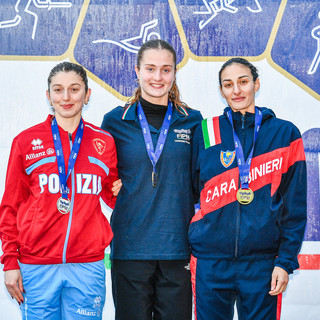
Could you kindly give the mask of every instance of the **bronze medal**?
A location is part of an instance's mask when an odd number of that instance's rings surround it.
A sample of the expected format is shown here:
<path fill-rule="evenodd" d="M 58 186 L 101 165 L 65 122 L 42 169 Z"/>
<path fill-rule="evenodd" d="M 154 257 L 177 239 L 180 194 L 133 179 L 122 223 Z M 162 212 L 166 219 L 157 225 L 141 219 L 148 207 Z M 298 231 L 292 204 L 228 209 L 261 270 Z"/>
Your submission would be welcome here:
<path fill-rule="evenodd" d="M 152 175 L 152 186 L 155 188 L 157 180 L 157 176 L 155 172 L 153 170 Z"/>

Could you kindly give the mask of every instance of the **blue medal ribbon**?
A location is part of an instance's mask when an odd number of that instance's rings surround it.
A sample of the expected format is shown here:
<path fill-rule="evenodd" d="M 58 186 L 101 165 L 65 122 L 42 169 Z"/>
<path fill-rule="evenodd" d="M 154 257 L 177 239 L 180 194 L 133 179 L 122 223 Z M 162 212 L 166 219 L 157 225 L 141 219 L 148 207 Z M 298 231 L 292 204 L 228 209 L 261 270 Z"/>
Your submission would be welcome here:
<path fill-rule="evenodd" d="M 234 128 L 231 110 L 227 110 L 227 115 L 232 127 L 233 132 L 233 136 L 236 153 L 237 161 L 239 170 L 241 189 L 249 189 L 249 176 L 251 163 L 256 139 L 261 126 L 262 118 L 262 113 L 259 108 L 255 107 L 255 121 L 254 136 L 253 145 L 249 155 L 246 162 L 244 156 L 243 149 L 240 140 L 235 131 Z"/>
<path fill-rule="evenodd" d="M 142 130 L 146 148 L 150 160 L 153 167 L 152 177 L 153 187 L 155 187 L 156 171 L 156 164 L 159 159 L 163 149 L 167 136 L 171 121 L 172 117 L 172 102 L 168 101 L 168 108 L 162 125 L 160 134 L 157 143 L 155 152 L 148 123 L 142 108 L 140 102 L 138 104 L 137 111 L 139 120 Z"/>
<path fill-rule="evenodd" d="M 65 164 L 62 146 L 59 130 L 57 122 L 54 117 L 51 123 L 51 127 L 54 144 L 57 160 L 59 176 L 60 184 L 60 190 L 63 199 L 68 199 L 69 190 L 67 186 L 67 181 L 74 167 L 77 158 L 81 143 L 83 134 L 84 126 L 82 119 L 81 119 L 77 130 L 76 135 L 69 158 L 68 162 L 67 175 L 66 173 Z"/>

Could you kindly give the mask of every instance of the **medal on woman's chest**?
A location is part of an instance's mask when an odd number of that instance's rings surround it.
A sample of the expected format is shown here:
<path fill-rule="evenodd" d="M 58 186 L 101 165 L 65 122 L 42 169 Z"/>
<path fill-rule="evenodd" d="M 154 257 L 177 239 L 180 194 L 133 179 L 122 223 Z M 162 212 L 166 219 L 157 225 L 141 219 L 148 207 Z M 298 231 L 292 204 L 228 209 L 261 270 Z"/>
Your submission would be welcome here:
<path fill-rule="evenodd" d="M 249 180 L 250 168 L 252 160 L 255 142 L 261 125 L 262 119 L 262 112 L 255 106 L 255 123 L 253 144 L 252 148 L 246 161 L 245 161 L 243 149 L 239 138 L 235 132 L 233 122 L 232 115 L 230 109 L 227 113 L 228 118 L 231 125 L 232 126 L 234 143 L 235 147 L 238 166 L 240 179 L 240 187 L 237 192 L 236 198 L 239 203 L 243 205 L 247 205 L 251 203 L 254 198 L 254 194 L 253 190 L 249 188 Z"/>
<path fill-rule="evenodd" d="M 57 202 L 57 208 L 59 212 L 63 214 L 68 214 L 66 213 L 70 212 L 71 206 L 71 202 L 68 198 L 64 199 L 65 198 L 60 197 Z"/>
<path fill-rule="evenodd" d="M 152 169 L 151 180 L 153 188 L 155 188 L 157 184 L 157 178 L 156 165 L 164 148 L 165 143 L 169 129 L 171 121 L 172 115 L 172 104 L 169 100 L 168 109 L 165 116 L 157 143 L 155 152 L 148 123 L 142 108 L 140 102 L 138 103 L 137 110 L 139 120 L 142 130 L 146 148 L 147 150 L 148 156 L 150 160 L 152 165 Z"/>
<path fill-rule="evenodd" d="M 157 180 L 157 175 L 153 170 L 152 173 L 152 185 L 155 189 L 156 186 Z"/>
<path fill-rule="evenodd" d="M 238 202 L 244 205 L 246 205 L 252 202 L 254 195 L 253 191 L 250 188 L 246 189 L 245 189 L 239 188 L 236 195 Z"/>
<path fill-rule="evenodd" d="M 57 208 L 60 213 L 65 214 L 69 213 L 71 209 L 71 202 L 68 196 L 70 191 L 67 185 L 67 181 L 74 167 L 79 151 L 82 139 L 83 134 L 84 126 L 82 119 L 80 121 L 76 134 L 75 140 L 72 146 L 71 152 L 68 160 L 68 164 L 67 173 L 66 172 L 65 164 L 62 146 L 58 125 L 54 117 L 51 124 L 52 135 L 57 159 L 60 187 L 61 196 L 57 202 Z"/>

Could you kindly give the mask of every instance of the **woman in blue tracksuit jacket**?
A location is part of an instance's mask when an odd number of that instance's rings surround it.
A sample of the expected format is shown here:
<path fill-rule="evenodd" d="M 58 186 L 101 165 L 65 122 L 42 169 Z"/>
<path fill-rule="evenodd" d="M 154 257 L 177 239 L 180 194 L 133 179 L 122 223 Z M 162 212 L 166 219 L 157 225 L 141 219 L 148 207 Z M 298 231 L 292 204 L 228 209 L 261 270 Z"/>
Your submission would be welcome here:
<path fill-rule="evenodd" d="M 219 72 L 220 92 L 229 105 L 222 116 L 204 120 L 195 130 L 194 139 L 194 157 L 193 164 L 195 172 L 194 181 L 200 196 L 200 209 L 192 220 L 189 232 L 189 239 L 192 249 L 191 268 L 196 320 L 233 320 L 234 303 L 237 303 L 238 316 L 240 320 L 274 320 L 280 317 L 281 302 L 277 299 L 286 288 L 289 274 L 299 267 L 297 257 L 303 238 L 306 220 L 306 168 L 304 151 L 301 136 L 298 129 L 290 122 L 277 119 L 271 109 L 255 107 L 255 93 L 259 90 L 260 84 L 256 68 L 246 60 L 241 58 L 232 58 L 224 64 Z"/>
<path fill-rule="evenodd" d="M 188 229 L 194 210 L 191 170 L 192 144 L 194 128 L 202 119 L 200 112 L 188 108 L 180 101 L 178 89 L 175 82 L 176 66 L 176 54 L 172 46 L 162 40 L 151 40 L 143 44 L 139 51 L 136 69 L 139 85 L 133 100 L 124 107 L 118 107 L 105 115 L 102 127 L 110 132 L 115 140 L 117 151 L 119 176 L 123 182 L 111 219 L 111 224 L 114 235 L 111 247 L 113 295 L 117 320 L 191 320 L 192 314 L 190 270 L 189 271 L 190 250 L 187 238 Z"/>

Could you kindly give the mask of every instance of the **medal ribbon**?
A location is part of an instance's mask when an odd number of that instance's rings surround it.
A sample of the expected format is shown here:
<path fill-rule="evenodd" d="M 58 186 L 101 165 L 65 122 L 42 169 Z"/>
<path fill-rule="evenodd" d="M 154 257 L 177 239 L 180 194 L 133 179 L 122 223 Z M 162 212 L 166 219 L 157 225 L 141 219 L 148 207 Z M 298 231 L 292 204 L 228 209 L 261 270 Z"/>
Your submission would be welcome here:
<path fill-rule="evenodd" d="M 168 108 L 162 125 L 160 134 L 157 143 L 155 152 L 148 123 L 142 108 L 140 102 L 138 104 L 137 111 L 139 120 L 142 130 L 145 143 L 149 158 L 152 164 L 153 168 L 153 172 L 156 176 L 156 164 L 163 150 L 164 145 L 167 137 L 168 132 L 172 117 L 172 104 L 169 100 L 168 104 Z"/>
<path fill-rule="evenodd" d="M 77 158 L 81 143 L 83 134 L 84 126 L 82 119 L 81 119 L 77 130 L 76 135 L 69 158 L 68 162 L 67 175 L 66 173 L 65 164 L 61 140 L 58 127 L 57 122 L 54 117 L 51 123 L 51 127 L 54 144 L 57 160 L 59 175 L 60 185 L 60 189 L 63 199 L 68 199 L 69 190 L 67 186 L 67 180 L 73 169 Z"/>
<path fill-rule="evenodd" d="M 261 126 L 262 118 L 262 113 L 259 108 L 255 107 L 255 121 L 254 136 L 253 145 L 249 155 L 246 162 L 244 156 L 243 149 L 240 140 L 235 131 L 234 128 L 231 110 L 228 110 L 227 115 L 232 127 L 233 132 L 233 136 L 236 153 L 237 161 L 239 170 L 241 189 L 249 189 L 249 176 L 251 163 L 256 139 Z"/>

